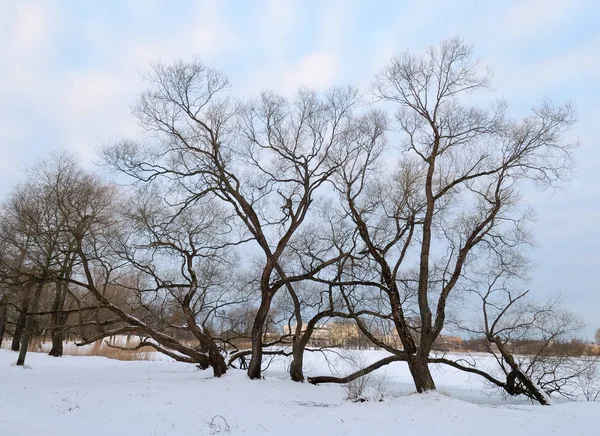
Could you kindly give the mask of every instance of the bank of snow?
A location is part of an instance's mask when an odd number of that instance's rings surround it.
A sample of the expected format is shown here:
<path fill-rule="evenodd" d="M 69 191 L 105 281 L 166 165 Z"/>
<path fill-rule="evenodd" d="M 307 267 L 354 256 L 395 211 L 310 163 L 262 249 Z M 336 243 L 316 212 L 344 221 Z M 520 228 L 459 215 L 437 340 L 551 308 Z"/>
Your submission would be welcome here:
<path fill-rule="evenodd" d="M 94 357 L 64 357 L 58 359 L 35 353 L 28 354 L 28 368 L 14 367 L 15 353 L 0 349 L 0 436 L 71 435 L 103 436 L 110 435 L 202 435 L 217 434 L 246 435 L 376 435 L 383 434 L 462 435 L 600 435 L 600 403 L 564 403 L 549 407 L 537 406 L 521 402 L 506 403 L 497 393 L 483 389 L 479 381 L 453 371 L 436 368 L 435 374 L 440 393 L 411 396 L 411 384 L 404 366 L 397 362 L 383 371 L 387 394 L 384 402 L 353 403 L 345 400 L 345 389 L 336 385 L 315 386 L 287 381 L 281 362 L 275 362 L 267 372 L 265 381 L 251 381 L 240 371 L 231 371 L 221 379 L 212 379 L 209 372 L 197 370 L 194 366 L 169 361 L 123 362 Z M 307 368 L 311 373 L 328 373 L 330 369 L 322 358 L 309 355 Z M 362 358 L 368 360 L 379 357 L 377 352 L 362 352 Z M 334 361 L 336 367 L 342 367 L 342 361 Z"/>

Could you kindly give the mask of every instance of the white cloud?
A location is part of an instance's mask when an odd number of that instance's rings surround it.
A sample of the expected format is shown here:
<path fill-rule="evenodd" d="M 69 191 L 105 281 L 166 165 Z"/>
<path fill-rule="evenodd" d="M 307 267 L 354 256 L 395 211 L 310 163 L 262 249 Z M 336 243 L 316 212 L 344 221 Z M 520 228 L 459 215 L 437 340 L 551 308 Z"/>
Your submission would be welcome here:
<path fill-rule="evenodd" d="M 48 35 L 52 33 L 53 27 L 53 19 L 54 12 L 48 3 L 35 3 L 31 4 L 17 3 L 11 13 L 5 11 L 6 26 L 13 31 L 11 33 L 10 44 L 15 52 L 24 52 L 39 51 L 45 47 L 48 42 Z"/>
<path fill-rule="evenodd" d="M 299 86 L 304 86 L 321 90 L 333 85 L 338 71 L 338 60 L 334 53 L 328 52 L 314 52 L 306 55 L 295 65 L 290 66 L 284 74 L 280 85 L 283 93 L 290 94 L 296 91 Z"/>
<path fill-rule="evenodd" d="M 67 76 L 64 87 L 65 97 L 63 100 L 68 106 L 72 113 L 85 117 L 96 112 L 98 106 L 103 107 L 106 103 L 111 101 L 122 94 L 124 84 L 111 74 L 94 71 L 88 72 L 75 72 Z"/>
<path fill-rule="evenodd" d="M 244 95 L 251 95 L 263 89 L 268 89 L 288 95 L 294 94 L 300 86 L 322 90 L 332 85 L 339 76 L 341 67 L 339 54 L 344 43 L 344 32 L 351 28 L 351 17 L 355 2 L 349 1 L 334 0 L 321 4 L 316 14 L 310 16 L 311 25 L 315 23 L 317 28 L 314 40 L 299 41 L 296 37 L 298 32 L 299 3 L 295 1 L 267 0 L 265 12 L 261 16 L 261 20 L 257 27 L 261 29 L 256 40 L 250 39 L 247 43 L 255 42 L 266 52 L 266 63 L 256 64 L 249 74 L 236 90 Z M 299 55 L 298 59 L 290 59 L 290 48 Z"/>
<path fill-rule="evenodd" d="M 132 93 L 127 81 L 121 79 L 110 71 L 101 71 L 92 70 L 74 72 L 66 75 L 60 83 L 61 96 L 56 96 L 60 99 L 54 102 L 55 106 L 60 109 L 55 118 L 55 122 L 59 124 L 62 137 L 66 146 L 74 150 L 86 160 L 93 158 L 96 148 L 116 136 L 135 133 L 136 123 L 130 115 L 127 103 Z"/>
<path fill-rule="evenodd" d="M 0 17 L 1 36 L 0 41 L 0 51 L 2 55 L 2 61 L 0 65 L 0 91 L 15 93 L 20 91 L 27 92 L 38 87 L 39 83 L 38 77 L 42 71 L 55 38 L 55 33 L 58 26 L 56 14 L 50 3 L 34 3 L 28 4 L 16 2 L 4 7 Z"/>
<path fill-rule="evenodd" d="M 562 93 L 567 95 L 563 98 L 587 100 L 590 91 L 596 91 L 597 78 L 600 74 L 600 36 L 565 52 L 556 52 L 549 56 L 524 59 L 518 62 L 510 55 L 502 56 L 491 63 L 495 68 L 496 83 L 502 93 L 514 100 L 528 101 L 532 104 L 543 95 L 553 96 Z"/>
<path fill-rule="evenodd" d="M 553 27 L 565 16 L 574 2 L 571 0 L 520 0 L 515 3 L 515 6 L 508 11 L 505 22 L 507 31 L 514 36 L 519 37 L 524 37 L 538 35 L 542 31 Z"/>
<path fill-rule="evenodd" d="M 578 81 L 593 78 L 595 81 L 600 73 L 600 37 L 597 40 L 585 46 L 564 54 L 548 58 L 534 66 L 530 73 L 533 79 L 535 78 L 536 85 L 548 87 L 555 83 L 567 80 L 570 82 L 575 80 Z"/>
<path fill-rule="evenodd" d="M 65 8 L 48 1 L 35 3 L 3 5 L 0 20 L 2 36 L 0 44 L 4 65 L 0 65 L 0 99 L 23 106 L 20 116 L 9 116 L 15 109 L 9 105 L 0 106 L 0 117 L 11 122 L 0 124 L 0 139 L 16 148 L 35 146 L 24 142 L 23 132 L 32 129 L 48 138 L 47 142 L 36 144 L 32 155 L 45 154 L 51 146 L 74 150 L 89 162 L 98 146 L 116 136 L 135 133 L 137 124 L 129 112 L 129 105 L 144 86 L 138 73 L 147 69 L 149 60 L 170 60 L 177 57 L 189 57 L 196 54 L 205 57 L 214 57 L 233 49 L 238 41 L 235 31 L 226 20 L 218 0 L 194 3 L 191 19 L 162 38 L 157 36 L 152 28 L 113 29 L 108 22 L 100 21 L 91 15 L 74 22 Z M 71 68 L 61 64 L 55 50 L 59 47 L 57 36 L 61 17 L 66 25 L 77 26 L 81 30 L 79 43 L 93 56 L 93 68 Z M 14 167 L 16 159 L 22 158 L 3 149 L 0 160 L 10 167 Z M 160 13 L 158 9 L 138 9 L 146 20 L 161 19 L 150 15 Z M 47 124 L 43 127 L 37 124 L 41 119 Z"/>
<path fill-rule="evenodd" d="M 296 21 L 298 10 L 298 0 L 266 0 L 266 5 L 258 17 L 260 20 L 257 24 L 257 33 L 254 42 L 260 46 L 261 50 L 265 52 L 270 63 L 280 63 L 285 54 L 285 47 L 290 38 L 293 34 L 295 29 L 294 25 Z M 250 34 L 249 42 L 253 39 Z"/>
<path fill-rule="evenodd" d="M 176 38 L 171 41 L 171 45 L 175 47 L 179 47 L 183 49 L 182 55 L 187 56 L 190 52 L 204 56 L 210 56 L 219 55 L 234 48 L 239 42 L 239 38 L 235 30 L 231 24 L 223 14 L 221 7 L 223 3 L 216 0 L 208 0 L 204 2 L 197 2 L 192 23 Z M 183 41 L 188 41 L 188 44 L 182 44 Z"/>
<path fill-rule="evenodd" d="M 44 82 L 44 75 L 51 73 L 47 63 L 55 39 L 56 31 L 59 25 L 58 18 L 50 2 L 7 2 L 0 4 L 0 102 L 0 169 L 1 175 L 0 192 L 8 190 L 7 182 L 17 180 L 19 170 L 24 167 L 23 156 L 33 159 L 37 156 L 36 144 L 29 143 L 32 131 L 36 133 L 36 124 L 38 112 L 48 99 L 48 84 Z"/>

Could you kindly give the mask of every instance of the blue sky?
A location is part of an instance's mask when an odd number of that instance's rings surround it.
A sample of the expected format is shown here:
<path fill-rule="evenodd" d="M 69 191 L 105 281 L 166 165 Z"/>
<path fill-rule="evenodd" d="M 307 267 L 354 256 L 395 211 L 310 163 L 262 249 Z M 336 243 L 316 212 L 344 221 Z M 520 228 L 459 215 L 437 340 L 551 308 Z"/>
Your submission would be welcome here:
<path fill-rule="evenodd" d="M 577 153 L 577 177 L 565 192 L 532 195 L 530 199 L 537 212 L 535 264 L 531 286 L 534 295 L 565 293 L 569 308 L 581 314 L 588 324 L 587 335 L 600 326 L 600 288 L 597 275 L 600 270 L 600 152 L 596 132 L 600 117 L 600 2 L 593 0 L 528 0 L 510 1 L 466 0 L 430 0 L 210 1 L 108 0 L 86 1 L 54 1 L 0 0 L 0 196 L 4 195 L 15 181 L 23 177 L 22 169 L 54 148 L 75 150 L 88 164 L 93 161 L 96 148 L 120 135 L 136 134 L 136 125 L 128 106 L 143 87 L 139 73 L 147 68 L 148 61 L 201 56 L 208 64 L 226 71 L 237 93 L 248 94 L 267 88 L 291 94 L 300 84 L 321 89 L 335 83 L 365 86 L 393 54 L 408 49 L 418 50 L 457 33 L 473 44 L 481 62 L 494 66 L 497 94 L 505 97 L 515 115 L 522 114 L 545 96 L 557 101 L 571 100 L 577 103 L 579 121 L 572 133 L 583 144 Z"/>

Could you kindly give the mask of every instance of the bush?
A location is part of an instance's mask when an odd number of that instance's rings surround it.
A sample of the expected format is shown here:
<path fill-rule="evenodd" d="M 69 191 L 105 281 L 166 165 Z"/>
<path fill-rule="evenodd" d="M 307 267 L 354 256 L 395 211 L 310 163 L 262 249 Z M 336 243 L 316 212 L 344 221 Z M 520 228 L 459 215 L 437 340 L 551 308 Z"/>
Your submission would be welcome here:
<path fill-rule="evenodd" d="M 343 385 L 346 392 L 346 399 L 355 402 L 361 402 L 372 401 L 383 402 L 388 395 L 389 380 L 383 376 L 375 376 L 370 374 L 358 378 L 344 385 Z"/>

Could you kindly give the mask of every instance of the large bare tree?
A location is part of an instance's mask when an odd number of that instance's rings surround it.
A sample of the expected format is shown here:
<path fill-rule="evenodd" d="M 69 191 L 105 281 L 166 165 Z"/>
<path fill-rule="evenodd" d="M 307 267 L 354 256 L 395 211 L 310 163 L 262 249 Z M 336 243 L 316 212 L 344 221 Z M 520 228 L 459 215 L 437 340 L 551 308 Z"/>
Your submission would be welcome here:
<path fill-rule="evenodd" d="M 287 271 L 283 264 L 285 251 L 307 217 L 320 188 L 327 182 L 341 161 L 339 140 L 348 125 L 357 96 L 356 90 L 337 88 L 323 94 L 301 89 L 293 100 L 267 92 L 250 101 L 236 102 L 227 96 L 228 83 L 221 73 L 206 67 L 199 61 L 154 65 L 148 77 L 151 86 L 135 106 L 134 112 L 148 133 L 144 142 L 123 141 L 104 151 L 105 159 L 114 167 L 142 182 L 150 183 L 159 179 L 170 182 L 173 204 L 188 205 L 207 197 L 218 199 L 225 204 L 236 218 L 234 222 L 241 239 L 251 239 L 254 243 L 250 249 L 260 256 L 260 278 L 256 281 L 260 299 L 252 331 L 252 357 L 248 369 L 249 378 L 260 378 L 264 330 L 273 298 L 280 289 L 284 288 L 293 295 L 293 283 L 315 274 L 336 260 L 326 259 L 308 271 Z M 292 377 L 297 380 L 303 380 L 301 365 Z M 294 335 L 301 335 L 302 319 L 297 319 L 298 327 Z"/>
<path fill-rule="evenodd" d="M 511 119 L 506 112 L 506 103 L 499 101 L 486 108 L 470 103 L 490 87 L 490 74 L 474 60 L 471 47 L 458 38 L 450 38 L 420 54 L 408 52 L 393 59 L 374 80 L 374 94 L 381 102 L 397 107 L 391 137 L 399 147 L 384 153 L 386 121 L 383 116 L 368 118 L 348 141 L 349 162 L 338 170 L 338 187 L 344 206 L 362 241 L 361 263 L 355 262 L 340 284 L 366 286 L 372 290 L 370 299 L 364 296 L 348 306 L 354 311 L 377 296 L 383 298 L 388 308 L 384 313 L 392 321 L 402 345 L 402 349 L 388 349 L 400 359 L 406 360 L 419 393 L 436 388 L 428 366 L 431 351 L 447 320 L 449 302 L 458 289 L 466 267 L 474 256 L 485 256 L 512 244 L 526 232 L 523 225 L 528 213 L 519 192 L 531 181 L 542 187 L 554 186 L 570 178 L 571 152 L 576 144 L 565 140 L 564 133 L 574 121 L 572 105 L 555 105 L 545 101 L 520 120 Z"/>

